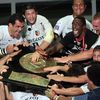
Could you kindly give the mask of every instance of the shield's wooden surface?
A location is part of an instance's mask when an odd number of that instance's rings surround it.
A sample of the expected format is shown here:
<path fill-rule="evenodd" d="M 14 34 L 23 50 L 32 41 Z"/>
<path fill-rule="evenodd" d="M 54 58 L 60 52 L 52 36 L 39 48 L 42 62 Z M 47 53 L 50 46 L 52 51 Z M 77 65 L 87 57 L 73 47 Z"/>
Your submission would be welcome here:
<path fill-rule="evenodd" d="M 51 60 L 47 60 L 39 59 L 39 61 L 33 64 L 31 61 L 31 57 L 32 53 L 28 53 L 30 54 L 27 54 L 21 57 L 19 61 L 21 66 L 25 69 L 31 72 L 36 73 L 44 73 L 43 68 L 45 67 L 54 66 L 58 64 L 56 62 Z"/>
<path fill-rule="evenodd" d="M 46 87 L 48 86 L 49 82 L 49 80 L 38 75 L 26 73 L 21 73 L 12 71 L 12 72 L 9 77 L 9 79 L 15 81 L 25 83 L 39 86 Z"/>

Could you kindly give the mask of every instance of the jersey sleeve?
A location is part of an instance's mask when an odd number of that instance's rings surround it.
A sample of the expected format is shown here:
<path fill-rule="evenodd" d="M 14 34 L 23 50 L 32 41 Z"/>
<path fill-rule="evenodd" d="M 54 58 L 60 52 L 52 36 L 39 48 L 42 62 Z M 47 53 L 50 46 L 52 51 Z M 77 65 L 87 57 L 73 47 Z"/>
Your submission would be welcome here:
<path fill-rule="evenodd" d="M 0 55 L 4 55 L 7 54 L 6 49 L 4 48 L 0 48 Z"/>
<path fill-rule="evenodd" d="M 83 85 L 80 87 L 84 93 L 86 93 L 90 91 L 88 88 L 88 85 L 86 84 L 84 85 Z"/>
<path fill-rule="evenodd" d="M 55 33 L 59 36 L 60 36 L 64 27 L 64 26 L 61 20 L 58 20 L 55 26 L 54 27 L 54 33 Z"/>
<path fill-rule="evenodd" d="M 47 18 L 43 17 L 42 25 L 43 25 L 45 32 L 46 36 L 45 34 L 44 40 L 49 43 L 51 43 L 53 40 L 54 36 L 53 29 L 51 24 Z"/>

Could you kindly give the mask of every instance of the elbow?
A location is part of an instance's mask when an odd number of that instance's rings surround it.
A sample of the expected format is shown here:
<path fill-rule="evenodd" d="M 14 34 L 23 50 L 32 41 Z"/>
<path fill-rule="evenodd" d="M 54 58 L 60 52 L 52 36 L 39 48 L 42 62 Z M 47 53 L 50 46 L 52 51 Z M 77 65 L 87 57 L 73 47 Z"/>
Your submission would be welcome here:
<path fill-rule="evenodd" d="M 83 54 L 84 59 L 82 60 L 91 59 L 93 55 L 93 49 L 91 49 L 89 50 L 83 51 L 82 56 Z"/>

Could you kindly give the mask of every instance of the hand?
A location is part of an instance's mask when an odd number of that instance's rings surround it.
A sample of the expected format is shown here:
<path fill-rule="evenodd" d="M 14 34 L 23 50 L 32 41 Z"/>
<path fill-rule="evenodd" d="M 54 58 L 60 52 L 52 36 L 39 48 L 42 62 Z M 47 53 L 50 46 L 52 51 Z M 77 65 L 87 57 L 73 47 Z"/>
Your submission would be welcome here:
<path fill-rule="evenodd" d="M 0 76 L 0 80 L 2 80 L 2 78 L 4 77 Z"/>
<path fill-rule="evenodd" d="M 45 51 L 38 46 L 37 45 L 36 50 L 37 52 L 44 57 L 47 57 L 48 56 Z"/>
<path fill-rule="evenodd" d="M 40 56 L 40 55 L 37 51 L 33 53 L 31 57 L 32 64 L 33 63 L 34 63 L 39 60 Z"/>
<path fill-rule="evenodd" d="M 26 41 L 21 41 L 23 42 L 18 42 L 14 45 L 19 48 L 20 47 L 28 47 L 30 44 Z"/>
<path fill-rule="evenodd" d="M 8 54 L 9 58 L 11 58 L 15 56 L 19 53 L 21 52 L 21 50 L 17 50 L 19 51 L 16 51 L 12 53 Z"/>
<path fill-rule="evenodd" d="M 48 78 L 56 81 L 62 81 L 62 77 L 64 76 L 61 75 L 47 75 Z"/>
<path fill-rule="evenodd" d="M 49 97 L 50 99 L 51 100 L 55 100 L 53 99 L 56 94 L 54 93 L 56 92 L 51 89 L 47 89 L 45 92 L 45 95 Z M 50 88 L 52 87 L 51 85 Z"/>
<path fill-rule="evenodd" d="M 56 57 L 53 59 L 57 62 L 63 63 L 67 63 L 69 61 L 67 57 L 65 56 L 66 57 L 62 57 L 60 58 Z"/>
<path fill-rule="evenodd" d="M 44 72 L 50 72 L 51 71 L 50 75 L 51 74 L 52 74 L 58 71 L 59 70 L 59 66 L 50 66 L 52 67 L 48 67 L 44 68 Z"/>
<path fill-rule="evenodd" d="M 3 66 L 0 66 L 0 74 L 4 74 L 2 73 L 7 72 L 7 70 L 9 67 L 5 65 L 1 65 Z"/>
<path fill-rule="evenodd" d="M 11 53 L 15 51 L 18 51 L 19 50 L 18 47 L 12 44 L 9 44 L 6 48 L 7 53 Z"/>
<path fill-rule="evenodd" d="M 30 45 L 27 41 L 23 41 L 21 45 L 23 45 L 23 47 L 28 47 Z"/>
<path fill-rule="evenodd" d="M 55 90 L 58 89 L 58 85 L 56 84 L 55 84 L 51 86 L 51 89 L 56 92 Z"/>
<path fill-rule="evenodd" d="M 51 87 L 52 91 L 55 91 L 55 93 L 60 95 L 62 94 L 62 95 L 65 95 L 63 93 L 66 89 L 63 87 L 62 88 L 56 87 L 56 86 Z M 62 98 L 61 99 L 60 98 L 56 100 L 67 100 L 66 98 Z M 68 100 L 69 100 L 69 99 Z"/>
<path fill-rule="evenodd" d="M 17 50 L 19 51 L 16 51 L 7 55 L 7 59 L 6 63 L 9 63 L 7 62 L 12 61 L 12 57 L 16 56 L 17 54 L 21 52 L 21 50 Z"/>

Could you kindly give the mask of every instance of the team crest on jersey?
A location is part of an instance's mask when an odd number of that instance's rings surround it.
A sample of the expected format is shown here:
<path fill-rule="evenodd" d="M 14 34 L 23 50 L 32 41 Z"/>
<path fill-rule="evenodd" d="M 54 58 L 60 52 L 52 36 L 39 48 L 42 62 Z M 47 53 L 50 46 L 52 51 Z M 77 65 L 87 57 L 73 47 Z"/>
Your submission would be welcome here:
<path fill-rule="evenodd" d="M 40 32 L 39 31 L 35 31 L 35 35 L 38 36 L 40 35 Z"/>
<path fill-rule="evenodd" d="M 59 30 L 59 26 L 57 24 L 55 27 L 56 30 Z"/>

